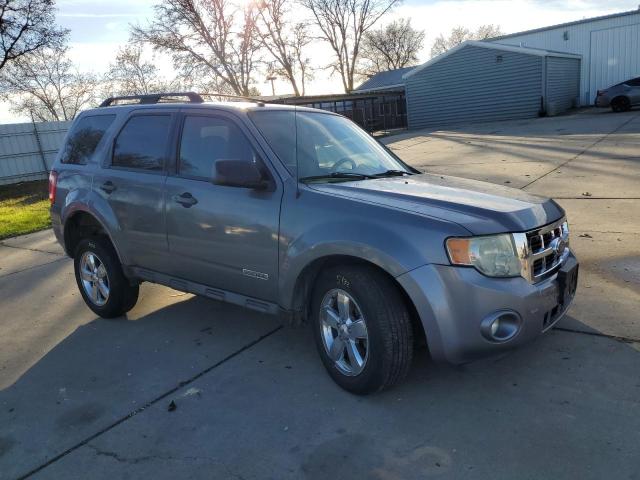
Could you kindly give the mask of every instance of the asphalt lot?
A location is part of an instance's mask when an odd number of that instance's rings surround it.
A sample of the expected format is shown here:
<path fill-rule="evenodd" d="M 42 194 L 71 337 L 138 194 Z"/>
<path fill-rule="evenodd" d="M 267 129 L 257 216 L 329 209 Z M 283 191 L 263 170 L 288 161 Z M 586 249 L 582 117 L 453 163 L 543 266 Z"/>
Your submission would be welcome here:
<path fill-rule="evenodd" d="M 501 357 L 459 367 L 432 365 L 424 351 L 419 352 L 408 380 L 390 392 L 358 398 L 340 390 L 324 372 L 308 329 L 282 328 L 277 319 L 153 285 L 142 285 L 140 301 L 126 319 L 98 320 L 83 303 L 74 283 L 71 260 L 64 257 L 50 230 L 0 242 L 0 478 L 198 478 L 421 479 L 425 478 L 534 479 L 640 479 L 640 202 L 640 111 L 617 114 L 587 110 L 569 116 L 479 125 L 451 130 L 411 132 L 387 138 L 390 148 L 419 169 L 506 184 L 556 198 L 567 210 L 572 231 L 572 245 L 582 262 L 579 292 L 569 314 L 555 329 L 528 346 Z M 172 400 L 178 409 L 167 411 Z"/>

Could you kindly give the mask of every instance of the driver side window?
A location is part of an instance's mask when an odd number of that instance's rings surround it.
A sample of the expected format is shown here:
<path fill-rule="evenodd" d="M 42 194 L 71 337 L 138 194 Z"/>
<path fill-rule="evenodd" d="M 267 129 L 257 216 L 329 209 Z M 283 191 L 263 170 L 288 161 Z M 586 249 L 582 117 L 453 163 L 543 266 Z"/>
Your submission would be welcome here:
<path fill-rule="evenodd" d="M 215 161 L 220 160 L 238 160 L 258 162 L 258 158 L 247 138 L 233 122 L 220 117 L 190 115 L 185 117 L 182 131 L 178 163 L 178 175 L 186 177 L 210 181 L 215 181 L 216 177 Z"/>

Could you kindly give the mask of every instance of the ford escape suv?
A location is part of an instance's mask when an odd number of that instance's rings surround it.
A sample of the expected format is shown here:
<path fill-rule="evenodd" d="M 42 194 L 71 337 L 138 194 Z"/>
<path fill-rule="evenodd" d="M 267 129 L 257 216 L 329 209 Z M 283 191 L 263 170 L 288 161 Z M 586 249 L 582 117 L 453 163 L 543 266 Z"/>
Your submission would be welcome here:
<path fill-rule="evenodd" d="M 569 248 L 566 214 L 555 201 L 501 186 L 441 175 L 424 174 L 412 168 L 346 118 L 326 111 L 257 102 L 205 102 L 200 94 L 191 93 L 112 98 L 76 117 L 50 175 L 51 218 L 56 236 L 74 262 L 77 285 L 87 305 L 100 317 L 121 317 L 136 304 L 140 282 L 153 282 L 311 325 L 322 363 L 338 385 L 356 394 L 377 391 L 397 383 L 408 373 L 415 343 L 425 342 L 433 359 L 459 364 L 525 344 L 553 326 L 567 310 L 576 290 L 578 263 Z"/>

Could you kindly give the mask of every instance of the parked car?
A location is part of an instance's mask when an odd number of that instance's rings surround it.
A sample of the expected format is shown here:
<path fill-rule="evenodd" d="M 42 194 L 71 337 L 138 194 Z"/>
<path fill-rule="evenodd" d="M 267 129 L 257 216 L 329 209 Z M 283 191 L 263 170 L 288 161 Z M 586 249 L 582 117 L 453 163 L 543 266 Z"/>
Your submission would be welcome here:
<path fill-rule="evenodd" d="M 631 79 L 609 87 L 603 90 L 598 90 L 595 101 L 595 105 L 599 107 L 610 107 L 615 112 L 622 112 L 630 110 L 632 106 L 640 104 L 640 77 Z"/>
<path fill-rule="evenodd" d="M 409 166 L 347 118 L 325 111 L 256 102 L 205 102 L 196 94 L 186 94 L 186 103 L 175 94 L 106 100 L 102 107 L 82 112 L 74 122 L 50 175 L 51 218 L 56 237 L 73 259 L 77 285 L 88 307 L 101 317 L 121 317 L 137 303 L 140 282 L 153 282 L 311 325 L 320 357 L 331 377 L 344 389 L 360 394 L 382 390 L 400 381 L 410 369 L 415 344 L 425 342 L 433 359 L 458 364 L 525 344 L 551 328 L 566 312 L 576 292 L 578 264 L 568 246 L 569 232 L 565 212 L 555 201 L 502 186 L 442 175 L 424 174 Z"/>

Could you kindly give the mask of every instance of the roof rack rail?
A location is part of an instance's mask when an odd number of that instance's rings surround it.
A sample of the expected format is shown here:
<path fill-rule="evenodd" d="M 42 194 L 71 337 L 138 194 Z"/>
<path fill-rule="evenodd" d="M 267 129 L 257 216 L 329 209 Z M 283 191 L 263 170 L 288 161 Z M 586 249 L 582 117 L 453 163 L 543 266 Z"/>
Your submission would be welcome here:
<path fill-rule="evenodd" d="M 256 103 L 259 106 L 263 106 L 266 102 L 263 100 L 248 96 L 244 96 L 231 94 L 215 93 L 200 93 L 199 96 L 214 97 L 220 97 L 236 99 L 244 100 Z"/>
<path fill-rule="evenodd" d="M 100 105 L 100 107 L 105 107 L 113 105 L 118 101 L 127 100 L 133 101 L 134 100 L 138 100 L 138 104 L 153 104 L 160 103 L 163 98 L 181 97 L 185 97 L 188 99 L 188 103 L 203 103 L 204 101 L 200 95 L 194 92 L 169 92 L 167 93 L 159 93 L 138 95 L 134 95 L 110 97 L 104 100 Z"/>

